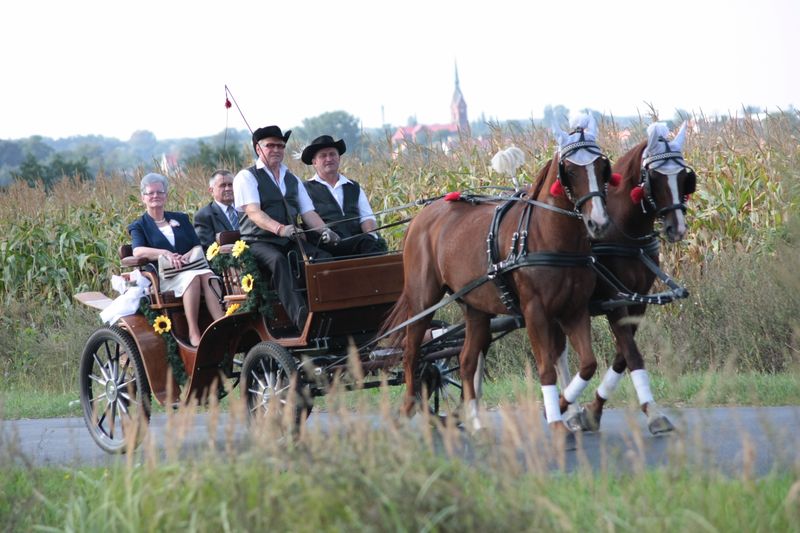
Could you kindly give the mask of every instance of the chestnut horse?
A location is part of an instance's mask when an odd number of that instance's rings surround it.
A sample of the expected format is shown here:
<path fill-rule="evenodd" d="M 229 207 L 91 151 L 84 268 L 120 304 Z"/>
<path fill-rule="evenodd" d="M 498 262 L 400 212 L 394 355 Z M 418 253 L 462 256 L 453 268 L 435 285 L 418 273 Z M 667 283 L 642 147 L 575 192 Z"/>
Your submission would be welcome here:
<path fill-rule="evenodd" d="M 502 203 L 436 200 L 418 213 L 410 224 L 404 239 L 403 259 L 405 275 L 404 289 L 383 327 L 383 332 L 404 331 L 403 355 L 406 390 L 403 412 L 410 417 L 415 409 L 414 375 L 418 361 L 420 344 L 433 316 L 431 308 L 440 305 L 447 291 L 461 303 L 465 321 L 465 340 L 459 355 L 466 428 L 473 431 L 481 429 L 475 385 L 475 374 L 480 355 L 485 354 L 491 341 L 490 318 L 498 314 L 523 314 L 541 382 L 546 418 L 554 437 L 574 448 L 574 437 L 563 423 L 556 380 L 555 364 L 568 336 L 580 357 L 580 377 L 586 383 L 596 371 L 596 361 L 592 352 L 588 303 L 595 286 L 595 274 L 591 267 L 590 245 L 587 236 L 600 237 L 609 225 L 604 203 L 605 190 L 611 175 L 611 165 L 596 143 L 596 124 L 591 116 L 583 116 L 572 124 L 573 133 L 555 130 L 560 150 L 537 175 L 534 185 L 523 194 Z M 576 398 L 580 391 L 571 384 L 567 388 Z M 504 260 L 498 259 L 499 250 L 510 253 Z"/>
<path fill-rule="evenodd" d="M 665 123 L 654 123 L 647 128 L 648 138 L 621 157 L 613 167 L 615 174 L 621 174 L 621 183 L 610 190 L 607 199 L 607 207 L 612 223 L 608 233 L 598 242 L 593 244 L 593 250 L 599 262 L 630 291 L 638 296 L 634 305 L 609 306 L 604 310 L 616 343 L 616 356 L 595 394 L 595 399 L 581 410 L 570 406 L 566 419 L 572 429 L 594 430 L 599 427 L 603 406 L 617 386 L 626 368 L 630 371 L 641 408 L 646 415 L 650 432 L 656 434 L 671 432 L 675 427 L 654 401 L 642 355 L 635 342 L 634 336 L 649 301 L 658 301 L 647 297 L 657 274 L 645 264 L 648 257 L 656 267 L 659 261 L 658 235 L 654 230 L 656 220 L 662 220 L 662 231 L 667 240 L 674 243 L 683 239 L 686 232 L 685 210 L 688 196 L 695 191 L 696 179 L 694 171 L 685 163 L 682 153 L 686 132 L 686 122 L 672 141 L 666 141 L 669 131 Z M 599 279 L 591 301 L 596 302 L 613 300 L 618 290 Z M 558 364 L 559 379 L 562 384 L 570 379 L 565 350 Z M 689 294 L 675 285 L 677 298 Z"/>

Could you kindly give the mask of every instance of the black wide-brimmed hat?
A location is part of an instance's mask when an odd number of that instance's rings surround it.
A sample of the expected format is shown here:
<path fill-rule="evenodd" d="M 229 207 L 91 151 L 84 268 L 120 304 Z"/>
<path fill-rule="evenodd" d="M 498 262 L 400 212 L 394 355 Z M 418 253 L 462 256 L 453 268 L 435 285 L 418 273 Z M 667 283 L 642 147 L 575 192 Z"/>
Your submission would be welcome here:
<path fill-rule="evenodd" d="M 304 148 L 301 157 L 302 162 L 310 166 L 314 157 L 318 151 L 327 148 L 336 148 L 340 156 L 341 155 L 346 152 L 346 146 L 343 139 L 336 141 L 329 135 L 323 135 L 313 140 L 311 144 Z"/>
<path fill-rule="evenodd" d="M 287 143 L 292 131 L 288 129 L 285 135 L 277 125 L 272 125 L 260 128 L 259 128 L 254 131 L 252 137 L 254 151 L 259 140 L 271 137 L 284 139 L 282 140 Z"/>

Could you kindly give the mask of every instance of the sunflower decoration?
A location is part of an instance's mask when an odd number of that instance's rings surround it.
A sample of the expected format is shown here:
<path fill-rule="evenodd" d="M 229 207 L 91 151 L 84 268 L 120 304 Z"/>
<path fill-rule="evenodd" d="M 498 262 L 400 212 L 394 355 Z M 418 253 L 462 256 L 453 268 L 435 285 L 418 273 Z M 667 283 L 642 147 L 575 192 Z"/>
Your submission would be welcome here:
<path fill-rule="evenodd" d="M 165 315 L 163 314 L 156 317 L 153 322 L 153 327 L 156 333 L 161 334 L 168 333 L 171 329 L 171 320 Z"/>
<path fill-rule="evenodd" d="M 225 316 L 229 316 L 233 314 L 240 308 L 240 304 L 236 303 L 232 303 L 228 308 L 225 313 Z"/>
<path fill-rule="evenodd" d="M 243 277 L 241 281 L 241 285 L 242 289 L 245 293 L 250 293 L 253 289 L 254 283 L 254 279 L 253 275 L 249 273 Z"/>
<path fill-rule="evenodd" d="M 232 249 L 232 256 L 235 258 L 239 258 L 242 253 L 250 247 L 242 240 L 237 240 Z"/>
<path fill-rule="evenodd" d="M 217 255 L 219 253 L 220 247 L 218 243 L 214 241 L 209 247 L 206 252 L 206 258 L 208 261 L 212 261 Z"/>

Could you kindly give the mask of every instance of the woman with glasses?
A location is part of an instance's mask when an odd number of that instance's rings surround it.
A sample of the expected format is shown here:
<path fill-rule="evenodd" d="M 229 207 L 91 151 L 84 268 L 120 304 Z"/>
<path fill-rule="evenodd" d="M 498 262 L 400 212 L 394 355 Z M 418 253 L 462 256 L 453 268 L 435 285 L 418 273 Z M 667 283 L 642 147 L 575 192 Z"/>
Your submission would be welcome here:
<path fill-rule="evenodd" d="M 210 280 L 216 277 L 210 268 L 204 268 L 180 270 L 191 262 L 190 256 L 194 247 L 201 245 L 188 214 L 164 210 L 168 191 L 168 182 L 165 176 L 152 172 L 143 177 L 140 184 L 141 198 L 146 212 L 127 227 L 131 237 L 134 257 L 143 257 L 158 264 L 163 268 L 170 266 L 181 271 L 170 277 L 160 276 L 160 291 L 173 291 L 176 297 L 182 297 L 184 310 L 189 331 L 189 341 L 192 346 L 198 346 L 202 334 L 198 321 L 200 298 L 202 292 L 209 312 L 214 320 L 223 316 L 224 312 L 218 297 L 210 285 Z"/>

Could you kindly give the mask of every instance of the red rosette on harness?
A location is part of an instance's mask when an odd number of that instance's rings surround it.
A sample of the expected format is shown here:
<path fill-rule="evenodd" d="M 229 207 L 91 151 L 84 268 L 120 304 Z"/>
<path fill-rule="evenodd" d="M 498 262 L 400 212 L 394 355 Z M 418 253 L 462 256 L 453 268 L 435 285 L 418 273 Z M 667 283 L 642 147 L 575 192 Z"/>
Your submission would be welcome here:
<path fill-rule="evenodd" d="M 644 195 L 644 188 L 640 185 L 633 188 L 630 193 L 631 200 L 635 205 L 643 201 Z"/>
<path fill-rule="evenodd" d="M 448 193 L 444 195 L 444 200 L 449 202 L 458 201 L 461 199 L 461 195 L 460 191 L 454 191 Z"/>
<path fill-rule="evenodd" d="M 550 194 L 555 197 L 560 196 L 564 196 L 564 189 L 560 181 L 561 180 L 557 180 L 551 185 L 550 190 Z"/>
<path fill-rule="evenodd" d="M 612 173 L 608 184 L 614 187 L 618 186 L 621 182 L 622 178 L 622 175 L 618 173 Z"/>

